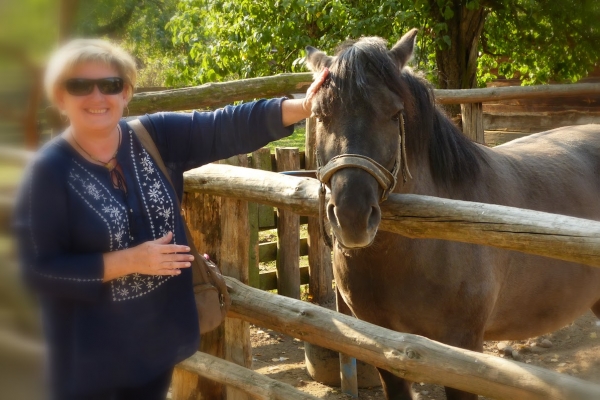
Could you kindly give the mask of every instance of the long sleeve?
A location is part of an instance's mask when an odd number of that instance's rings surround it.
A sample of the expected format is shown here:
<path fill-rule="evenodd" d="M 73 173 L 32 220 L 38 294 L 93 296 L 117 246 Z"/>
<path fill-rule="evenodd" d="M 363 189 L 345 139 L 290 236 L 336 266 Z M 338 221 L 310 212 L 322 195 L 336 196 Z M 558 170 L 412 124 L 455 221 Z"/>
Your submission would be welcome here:
<path fill-rule="evenodd" d="M 77 253 L 69 251 L 71 235 L 68 223 L 78 217 L 69 214 L 68 201 L 66 193 L 67 178 L 61 177 L 60 168 L 51 160 L 42 157 L 28 167 L 28 173 L 19 193 L 14 225 L 19 246 L 22 272 L 27 284 L 40 294 L 72 299 L 86 300 L 90 301 L 98 298 L 102 289 L 103 273 L 103 256 L 101 252 Z"/>
<path fill-rule="evenodd" d="M 144 116 L 141 121 L 153 137 L 165 163 L 170 169 L 184 171 L 221 159 L 227 158 L 234 155 L 252 152 L 272 141 L 277 140 L 293 133 L 293 125 L 285 128 L 282 123 L 281 104 L 285 98 L 246 103 L 236 106 L 230 106 L 211 112 L 173 113 L 160 113 Z"/>

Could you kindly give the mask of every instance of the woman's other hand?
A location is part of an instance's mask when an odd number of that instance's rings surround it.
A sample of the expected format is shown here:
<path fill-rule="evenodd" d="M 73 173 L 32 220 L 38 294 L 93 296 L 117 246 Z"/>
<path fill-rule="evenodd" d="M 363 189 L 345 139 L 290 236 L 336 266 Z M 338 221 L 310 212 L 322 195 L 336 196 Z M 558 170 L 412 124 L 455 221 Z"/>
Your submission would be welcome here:
<path fill-rule="evenodd" d="M 153 241 L 148 241 L 130 249 L 112 252 L 104 254 L 104 282 L 109 281 L 129 274 L 136 273 L 147 275 L 180 275 L 180 268 L 189 268 L 194 258 L 189 252 L 190 247 L 182 245 L 170 244 L 174 235 L 170 232 L 163 237 Z"/>

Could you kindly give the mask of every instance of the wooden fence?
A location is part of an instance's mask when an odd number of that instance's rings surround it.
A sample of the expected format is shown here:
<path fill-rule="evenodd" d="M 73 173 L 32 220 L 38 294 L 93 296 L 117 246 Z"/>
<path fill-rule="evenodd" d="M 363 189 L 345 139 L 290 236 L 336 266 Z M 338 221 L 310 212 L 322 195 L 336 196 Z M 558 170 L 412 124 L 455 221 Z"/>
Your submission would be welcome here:
<path fill-rule="evenodd" d="M 197 246 L 217 260 L 226 275 L 257 288 L 276 288 L 288 298 L 276 297 L 232 281 L 234 306 L 224 325 L 203 337 L 201 351 L 245 367 L 252 366 L 248 322 L 274 329 L 353 356 L 407 378 L 432 382 L 497 398 L 600 398 L 600 388 L 579 380 L 533 367 L 442 345 L 426 339 L 386 330 L 298 300 L 300 283 L 309 282 L 309 298 L 316 304 L 330 305 L 335 296 L 331 284 L 331 254 L 322 244 L 316 219 L 317 201 L 316 181 L 304 178 L 284 177 L 266 171 L 316 167 L 312 156 L 314 120 L 307 120 L 307 153 L 303 155 L 294 149 L 278 149 L 274 157 L 266 149 L 220 162 L 227 165 L 210 165 L 186 174 L 183 208 Z M 456 240 L 499 247 L 600 266 L 600 223 L 568 217 L 498 206 L 407 195 L 393 195 L 382 206 L 382 229 L 412 237 Z M 167 91 L 136 94 L 130 105 L 132 115 L 148 112 L 216 107 L 241 99 L 286 94 L 305 90 L 312 78 L 312 74 L 286 74 L 278 77 L 262 78 Z M 206 398 L 244 399 L 249 398 L 295 398 L 294 388 L 283 388 L 285 394 L 268 393 L 247 385 L 255 378 L 259 386 L 278 386 L 233 367 L 235 381 L 215 372 L 215 368 L 228 368 L 229 364 L 222 364 L 198 354 L 177 368 L 174 378 L 173 399 Z M 600 92 L 600 84 L 576 84 L 525 88 L 501 88 L 435 92 L 440 103 L 462 103 L 464 133 L 482 142 L 481 102 L 489 100 L 574 95 Z M 297 266 L 302 247 L 298 232 L 300 214 L 308 217 L 308 237 L 304 248 L 308 254 L 309 266 L 304 271 Z M 258 245 L 258 231 L 276 226 L 280 240 L 277 245 Z M 262 254 L 263 260 L 277 258 L 277 273 L 259 274 L 258 263 Z M 0 161 L 22 163 L 30 158 L 29 154 L 0 151 Z M 12 198 L 0 200 L 0 218 L 12 208 Z M 372 337 L 381 337 L 382 343 L 372 342 Z M 276 218 L 272 207 L 278 207 Z"/>
<path fill-rule="evenodd" d="M 442 345 L 424 338 L 388 331 L 383 332 L 369 324 L 306 303 L 262 293 L 232 280 L 234 304 L 230 316 L 306 340 L 314 344 L 340 351 L 411 380 L 432 382 L 500 399 L 588 399 L 600 395 L 600 387 L 551 372 L 481 354 Z M 414 195 L 393 194 L 382 206 L 382 229 L 412 237 L 456 240 L 543 255 L 600 267 L 600 222 L 515 208 Z M 290 177 L 272 173 L 224 165 L 208 165 L 185 173 L 185 192 L 217 197 L 258 202 L 303 215 L 316 216 L 318 208 L 318 183 L 314 179 Z M 250 351 L 249 344 L 231 343 L 240 352 Z M 203 398 L 214 398 L 216 392 L 206 392 L 202 389 Z M 219 220 L 228 219 L 229 213 L 223 210 Z M 192 229 L 203 230 L 206 226 L 195 225 Z M 187 392 L 177 399 L 184 398 L 194 392 Z M 227 357 L 228 350 L 217 347 Z M 244 231 L 243 226 L 237 226 L 235 231 Z M 241 257 L 237 265 L 245 265 Z M 381 343 L 371 338 L 383 338 Z M 277 273 L 294 273 L 288 270 Z M 228 334 L 226 324 L 224 336 Z M 236 220 L 243 225 L 243 219 Z M 220 235 L 229 234 L 223 230 Z"/>

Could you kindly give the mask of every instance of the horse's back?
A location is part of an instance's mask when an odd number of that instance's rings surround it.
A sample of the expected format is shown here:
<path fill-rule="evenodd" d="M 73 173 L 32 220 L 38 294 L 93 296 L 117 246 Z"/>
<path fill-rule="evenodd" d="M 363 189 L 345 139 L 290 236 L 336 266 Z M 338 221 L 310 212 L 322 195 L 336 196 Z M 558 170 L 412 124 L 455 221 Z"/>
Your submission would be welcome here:
<path fill-rule="evenodd" d="M 535 134 L 498 146 L 491 150 L 491 176 L 498 181 L 498 186 L 490 189 L 490 200 L 494 203 L 596 220 L 600 220 L 600 204 L 597 200 L 600 195 L 600 125 L 569 126 Z"/>
<path fill-rule="evenodd" d="M 600 221 L 600 129 L 600 125 L 586 125 L 561 128 L 528 136 L 495 148 L 491 152 L 491 166 L 498 181 L 497 189 L 492 186 L 492 202 L 523 208 L 572 216 Z M 495 266 L 504 278 L 494 311 L 490 317 L 486 331 L 486 339 L 524 338 L 554 330 L 571 321 L 600 299 L 600 269 L 553 259 L 497 249 L 493 258 Z"/>

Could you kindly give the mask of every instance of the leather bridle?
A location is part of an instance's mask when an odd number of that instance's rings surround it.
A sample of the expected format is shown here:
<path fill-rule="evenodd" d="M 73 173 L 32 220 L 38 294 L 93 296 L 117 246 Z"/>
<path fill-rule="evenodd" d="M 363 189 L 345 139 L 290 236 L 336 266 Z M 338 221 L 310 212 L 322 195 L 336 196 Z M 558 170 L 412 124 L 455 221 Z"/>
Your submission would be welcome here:
<path fill-rule="evenodd" d="M 329 248 L 333 248 L 333 242 L 325 227 L 326 209 L 326 187 L 330 182 L 334 174 L 340 170 L 347 168 L 358 168 L 363 170 L 370 174 L 378 183 L 383 190 L 379 202 L 380 203 L 386 200 L 393 191 L 397 183 L 397 173 L 402 169 L 403 182 L 412 177 L 408 168 L 407 161 L 405 143 L 405 134 L 403 113 L 400 113 L 399 122 L 399 140 L 396 158 L 392 171 L 390 171 L 379 163 L 371 158 L 360 154 L 342 154 L 334 157 L 323 166 L 318 151 L 316 151 L 317 170 L 316 177 L 320 181 L 319 194 L 319 219 L 320 227 L 324 241 Z"/>

